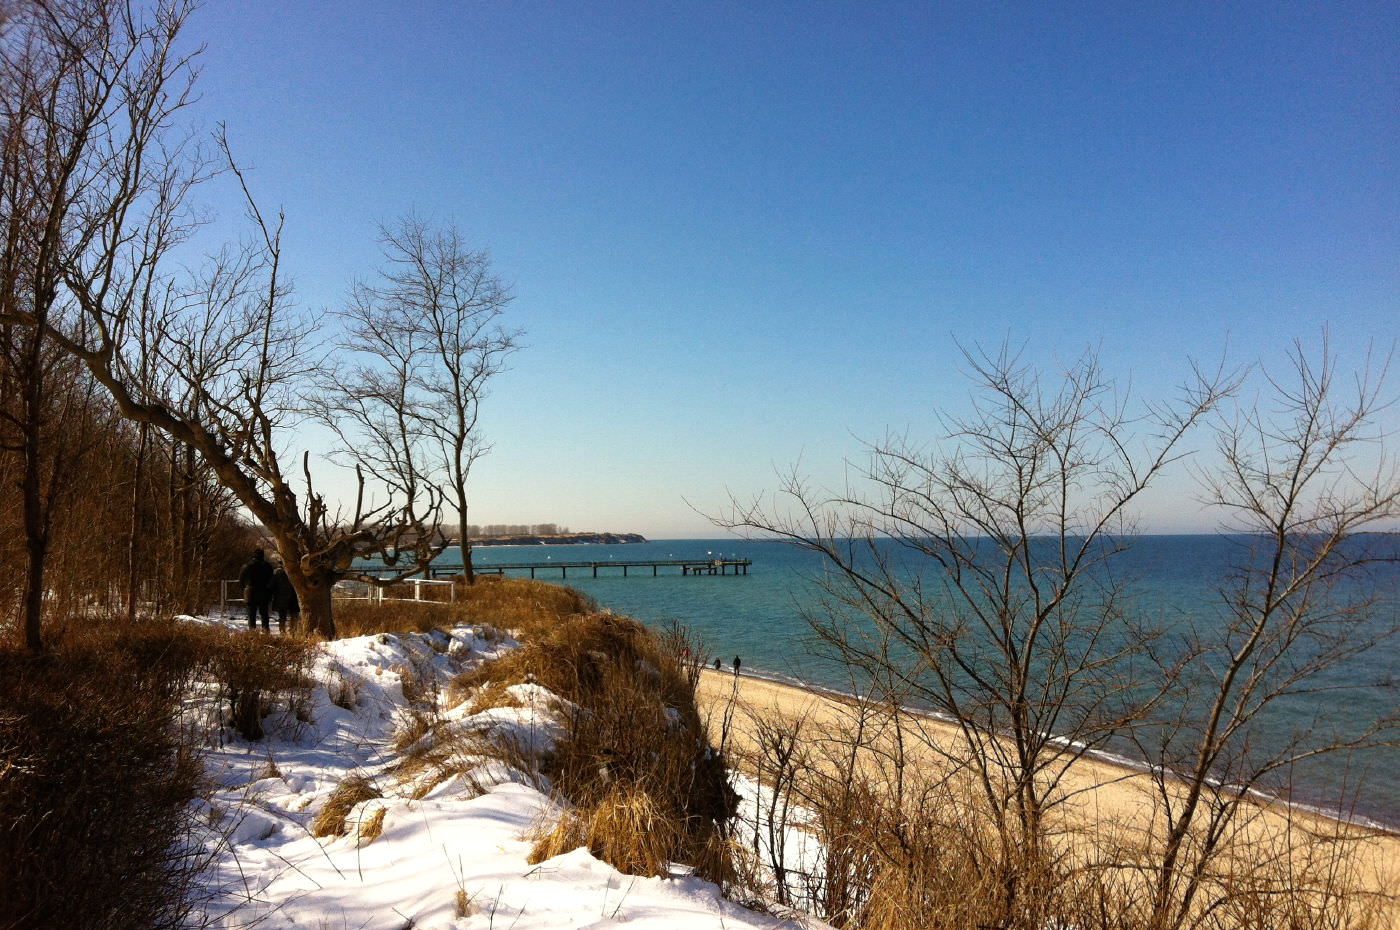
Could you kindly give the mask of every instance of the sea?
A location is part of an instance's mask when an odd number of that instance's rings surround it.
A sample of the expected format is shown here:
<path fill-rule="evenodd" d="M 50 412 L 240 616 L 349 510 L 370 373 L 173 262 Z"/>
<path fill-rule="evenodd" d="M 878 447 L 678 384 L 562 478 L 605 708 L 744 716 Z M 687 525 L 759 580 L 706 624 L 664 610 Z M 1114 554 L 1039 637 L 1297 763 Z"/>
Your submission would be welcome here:
<path fill-rule="evenodd" d="M 482 569 L 501 563 L 737 558 L 753 560 L 747 574 L 682 576 L 677 568 L 632 569 L 626 578 L 618 568 L 570 569 L 566 582 L 606 607 L 660 628 L 675 621 L 684 624 L 727 669 L 740 657 L 744 673 L 838 690 L 850 688 L 842 668 L 820 657 L 806 616 L 819 608 L 819 581 L 825 569 L 820 556 L 775 540 L 689 539 L 655 540 L 639 544 L 502 547 L 477 547 L 473 562 Z M 1229 573 L 1247 548 L 1240 537 L 1224 535 L 1150 535 L 1133 538 L 1110 562 L 1128 594 L 1128 609 L 1150 622 L 1179 627 L 1187 622 L 1206 632 L 1221 625 L 1224 603 L 1221 593 Z M 1300 733 L 1334 727 L 1352 731 L 1364 721 L 1400 712 L 1400 639 L 1390 638 L 1359 652 L 1316 682 L 1318 690 L 1277 703 L 1254 738 L 1264 751 L 1281 746 Z M 1294 803 L 1400 830 L 1400 748 L 1382 747 L 1313 759 L 1289 772 L 1288 784 L 1269 787 Z M 1379 597 L 1355 635 L 1362 640 L 1400 626 L 1400 564 L 1378 562 L 1366 582 Z M 451 548 L 440 557 L 442 564 L 460 564 L 460 553 Z M 536 572 L 542 580 L 561 581 L 561 573 L 549 569 Z M 1382 539 L 1392 555 L 1400 555 L 1400 540 Z M 1125 749 L 1123 762 L 1137 763 Z"/>

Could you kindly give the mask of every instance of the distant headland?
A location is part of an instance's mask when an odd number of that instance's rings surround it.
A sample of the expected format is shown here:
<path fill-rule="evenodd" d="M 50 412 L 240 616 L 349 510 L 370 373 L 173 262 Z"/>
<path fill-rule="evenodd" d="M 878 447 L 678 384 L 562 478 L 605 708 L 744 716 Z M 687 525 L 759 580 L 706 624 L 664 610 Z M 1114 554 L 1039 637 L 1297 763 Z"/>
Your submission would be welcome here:
<path fill-rule="evenodd" d="M 569 532 L 549 534 L 497 534 L 473 536 L 471 542 L 472 547 L 504 546 L 613 544 L 644 543 L 648 541 L 643 535 L 634 533 L 613 533 Z"/>

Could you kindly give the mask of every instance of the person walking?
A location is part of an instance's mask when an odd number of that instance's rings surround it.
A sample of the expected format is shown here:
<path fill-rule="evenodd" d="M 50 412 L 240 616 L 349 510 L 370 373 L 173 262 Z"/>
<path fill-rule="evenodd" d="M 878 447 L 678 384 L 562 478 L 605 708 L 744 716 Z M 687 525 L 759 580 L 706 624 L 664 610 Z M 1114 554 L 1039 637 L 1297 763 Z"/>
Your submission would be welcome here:
<path fill-rule="evenodd" d="M 280 633 L 287 633 L 289 620 L 294 631 L 300 616 L 299 600 L 294 587 L 283 565 L 278 565 L 273 573 L 271 583 L 271 596 L 272 606 L 276 610 Z"/>
<path fill-rule="evenodd" d="M 261 615 L 262 627 L 265 632 L 270 632 L 269 606 L 272 592 L 273 567 L 266 560 L 264 549 L 259 548 L 254 550 L 252 557 L 242 568 L 238 580 L 243 589 L 249 627 L 250 631 L 255 630 L 257 617 Z"/>
<path fill-rule="evenodd" d="M 736 655 L 733 661 L 733 669 L 736 676 L 740 673 L 741 661 L 740 656 Z"/>

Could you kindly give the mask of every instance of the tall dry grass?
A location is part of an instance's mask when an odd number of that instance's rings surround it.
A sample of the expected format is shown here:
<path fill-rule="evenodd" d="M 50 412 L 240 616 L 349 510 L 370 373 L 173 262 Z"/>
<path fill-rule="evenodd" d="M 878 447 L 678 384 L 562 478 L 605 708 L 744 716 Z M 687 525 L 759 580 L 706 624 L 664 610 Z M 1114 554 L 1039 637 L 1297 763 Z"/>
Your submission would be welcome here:
<path fill-rule="evenodd" d="M 556 792 L 569 804 L 561 821 L 539 838 L 532 856 L 534 862 L 583 845 L 621 870 L 644 875 L 669 875 L 670 863 L 686 863 L 702 875 L 724 883 L 734 876 L 726 827 L 736 803 L 720 753 L 711 749 L 694 700 L 695 678 L 689 657 L 697 654 L 682 636 L 659 637 L 635 620 L 601 611 L 576 591 L 545 583 L 493 578 L 479 581 L 460 603 L 471 617 L 509 630 L 522 640 L 522 647 L 456 678 L 449 689 L 454 701 L 471 700 L 484 707 L 507 699 L 503 689 L 514 683 L 536 683 L 568 701 L 573 708 L 564 721 L 566 735 L 542 766 Z"/>
<path fill-rule="evenodd" d="M 201 860 L 186 849 L 188 802 L 196 795 L 201 771 L 193 747 L 177 727 L 180 702 L 203 661 L 203 644 L 173 625 L 95 626 L 73 623 L 56 630 L 51 653 L 37 657 L 10 651 L 0 652 L 0 928 L 76 927 L 130 930 L 180 926 L 188 909 L 187 896 Z"/>
<path fill-rule="evenodd" d="M 449 629 L 458 622 L 467 622 L 464 613 L 454 604 L 446 603 L 387 600 L 380 602 L 337 599 L 334 604 L 335 618 L 338 635 L 345 638 L 386 633 L 425 633 L 435 629 Z"/>
<path fill-rule="evenodd" d="M 126 622 L 120 617 L 86 615 L 52 623 L 48 632 L 49 652 L 38 657 L 12 650 L 0 651 L 0 928 L 72 927 L 121 929 L 182 927 L 205 852 L 190 841 L 189 803 L 202 787 L 198 748 L 205 736 L 181 725 L 182 704 L 205 682 L 217 683 L 222 722 L 251 739 L 262 737 L 266 715 L 277 710 L 293 723 L 308 705 L 312 643 L 175 622 Z"/>
<path fill-rule="evenodd" d="M 593 600 L 575 589 L 532 579 L 509 578 L 501 576 L 479 576 L 474 584 L 468 585 L 459 580 L 456 587 L 456 604 L 468 622 L 488 625 L 518 633 L 521 639 L 533 639 L 569 618 L 597 611 L 597 605 Z"/>
<path fill-rule="evenodd" d="M 536 580 L 483 575 L 470 585 L 460 578 L 455 581 L 451 600 L 413 601 L 390 598 L 380 601 L 338 599 L 335 603 L 336 624 L 340 635 L 348 637 L 384 633 L 428 632 L 433 629 L 449 629 L 457 623 L 468 623 L 515 631 L 527 638 L 546 630 L 568 617 L 598 610 L 596 604 L 589 598 L 576 590 Z"/>

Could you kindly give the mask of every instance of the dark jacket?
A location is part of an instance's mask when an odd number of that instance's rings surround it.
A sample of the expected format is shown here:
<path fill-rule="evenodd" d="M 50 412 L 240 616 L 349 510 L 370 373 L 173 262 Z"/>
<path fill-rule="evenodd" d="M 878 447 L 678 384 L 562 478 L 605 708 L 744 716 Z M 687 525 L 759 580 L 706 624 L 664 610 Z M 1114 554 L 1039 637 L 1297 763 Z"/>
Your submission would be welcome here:
<path fill-rule="evenodd" d="M 264 559 L 254 556 L 245 565 L 241 571 L 238 579 L 244 590 L 245 600 L 261 602 L 267 599 L 271 593 L 272 588 L 273 566 Z"/>
<path fill-rule="evenodd" d="M 272 606 L 280 612 L 295 612 L 299 610 L 299 601 L 294 587 L 284 568 L 278 567 L 272 575 L 271 588 Z"/>

